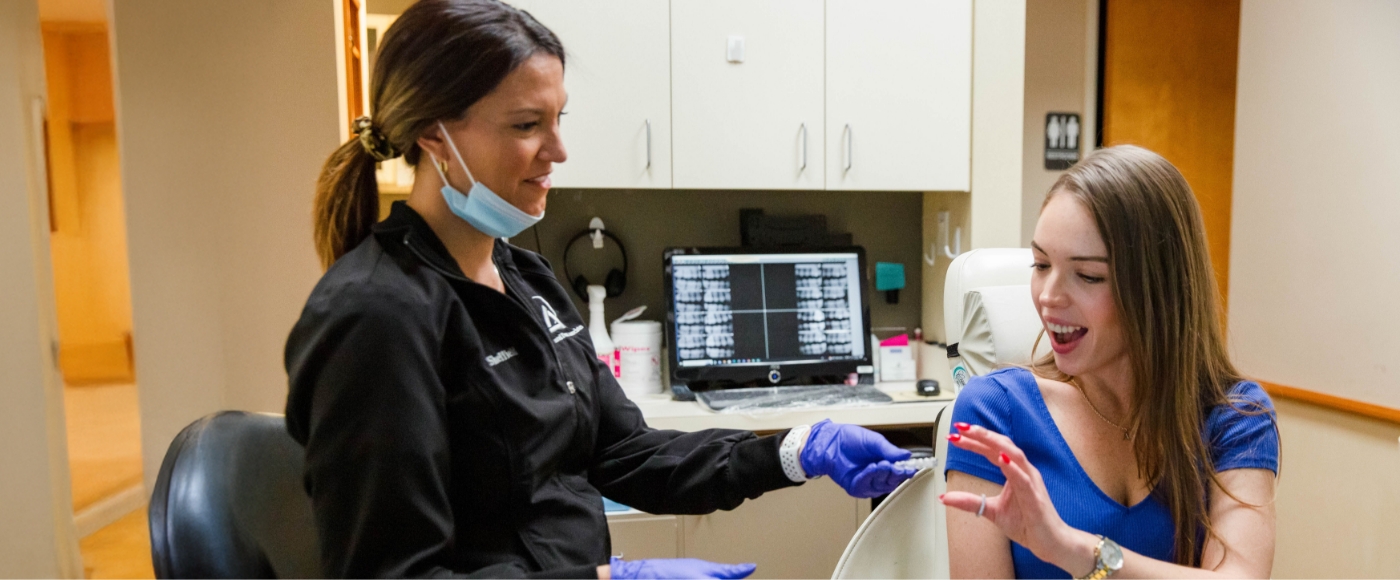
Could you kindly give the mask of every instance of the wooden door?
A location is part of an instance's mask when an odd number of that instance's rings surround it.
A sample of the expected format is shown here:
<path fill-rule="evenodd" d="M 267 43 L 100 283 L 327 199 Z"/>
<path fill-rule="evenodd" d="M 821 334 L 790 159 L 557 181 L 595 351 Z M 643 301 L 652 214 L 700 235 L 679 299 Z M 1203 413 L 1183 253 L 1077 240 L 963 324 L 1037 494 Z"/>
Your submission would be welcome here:
<path fill-rule="evenodd" d="M 674 187 L 688 189 L 820 189 L 824 188 L 824 53 L 823 0 L 673 0 L 671 21 Z M 743 43 L 742 57 L 730 62 L 729 43 Z"/>
<path fill-rule="evenodd" d="M 850 190 L 967 191 L 969 187 L 970 154 L 972 6 L 970 0 L 826 0 L 826 189 Z"/>
<path fill-rule="evenodd" d="M 1104 145 L 1136 144 L 1157 152 L 1173 163 L 1184 174 L 1202 208 L 1211 257 L 1223 301 L 1228 292 L 1236 75 L 1240 14 L 1239 0 L 1117 0 L 1107 3 L 1104 64 L 1103 125 Z"/>

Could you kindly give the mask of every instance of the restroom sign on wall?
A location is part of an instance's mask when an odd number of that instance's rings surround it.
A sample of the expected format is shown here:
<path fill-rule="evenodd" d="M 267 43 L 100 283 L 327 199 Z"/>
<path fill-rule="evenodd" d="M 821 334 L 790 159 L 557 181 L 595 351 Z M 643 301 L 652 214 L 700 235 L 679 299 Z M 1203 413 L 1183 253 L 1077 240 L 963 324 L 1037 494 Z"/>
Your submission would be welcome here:
<path fill-rule="evenodd" d="M 1046 114 L 1045 133 L 1045 144 L 1044 167 L 1048 170 L 1066 170 L 1079 160 L 1079 143 L 1082 127 L 1079 114 L 1051 112 Z"/>

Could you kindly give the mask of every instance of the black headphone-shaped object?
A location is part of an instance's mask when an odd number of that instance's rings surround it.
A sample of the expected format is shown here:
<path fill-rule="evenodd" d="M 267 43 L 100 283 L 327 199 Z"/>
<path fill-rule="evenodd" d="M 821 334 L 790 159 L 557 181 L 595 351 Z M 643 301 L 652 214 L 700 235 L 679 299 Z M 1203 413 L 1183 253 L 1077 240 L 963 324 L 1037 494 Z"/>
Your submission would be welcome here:
<path fill-rule="evenodd" d="M 628 268 L 628 257 L 625 247 L 617 236 L 604 228 L 584 230 L 572 238 L 566 246 L 564 257 L 564 265 L 565 277 L 569 280 L 574 291 L 586 304 L 589 300 L 587 288 L 590 284 L 589 280 L 582 274 L 575 277 L 570 274 L 569 265 L 569 253 L 576 242 L 597 232 L 616 243 L 622 255 L 622 269 L 614 268 L 609 271 L 603 285 L 606 290 L 606 296 L 610 298 L 620 296 L 625 289 L 627 281 L 626 272 Z"/>

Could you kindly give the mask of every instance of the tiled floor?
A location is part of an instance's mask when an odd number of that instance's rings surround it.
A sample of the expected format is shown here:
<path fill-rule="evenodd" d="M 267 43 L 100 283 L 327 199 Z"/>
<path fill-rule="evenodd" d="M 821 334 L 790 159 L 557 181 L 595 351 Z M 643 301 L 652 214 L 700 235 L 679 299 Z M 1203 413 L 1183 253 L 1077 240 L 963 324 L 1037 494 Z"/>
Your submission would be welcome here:
<path fill-rule="evenodd" d="M 146 510 L 143 508 L 81 540 L 80 547 L 87 579 L 147 579 L 154 578 Z"/>
<path fill-rule="evenodd" d="M 140 484 L 142 479 L 139 408 L 135 384 L 117 385 L 71 386 L 65 388 L 65 408 L 74 511 L 79 511 L 97 501 L 129 487 Z"/>

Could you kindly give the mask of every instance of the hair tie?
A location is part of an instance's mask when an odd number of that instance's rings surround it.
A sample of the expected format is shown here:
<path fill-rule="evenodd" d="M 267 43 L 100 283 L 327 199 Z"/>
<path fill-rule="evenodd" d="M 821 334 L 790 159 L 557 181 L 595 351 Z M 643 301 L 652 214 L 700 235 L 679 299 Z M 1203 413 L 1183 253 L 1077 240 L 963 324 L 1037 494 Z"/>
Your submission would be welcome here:
<path fill-rule="evenodd" d="M 374 126 L 369 116 L 362 116 L 355 119 L 353 123 L 353 130 L 357 135 L 363 149 L 372 156 L 375 160 L 380 162 L 395 158 L 400 155 L 389 142 L 380 130 Z"/>

